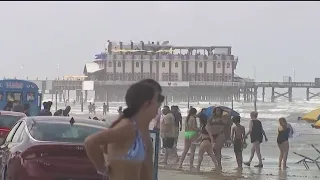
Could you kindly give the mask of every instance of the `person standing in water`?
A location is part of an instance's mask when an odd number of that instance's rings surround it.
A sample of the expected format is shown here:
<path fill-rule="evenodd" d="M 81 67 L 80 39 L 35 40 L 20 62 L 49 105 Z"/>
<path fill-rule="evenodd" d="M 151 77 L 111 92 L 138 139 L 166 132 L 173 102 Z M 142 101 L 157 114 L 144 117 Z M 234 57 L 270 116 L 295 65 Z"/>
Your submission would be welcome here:
<path fill-rule="evenodd" d="M 290 128 L 285 118 L 280 118 L 279 121 L 280 126 L 278 129 L 277 143 L 280 151 L 279 160 L 279 168 L 287 169 L 287 160 L 289 149 L 289 138 L 291 129 Z"/>
<path fill-rule="evenodd" d="M 219 170 L 219 166 L 215 156 L 213 153 L 212 145 L 211 140 L 210 136 L 209 138 L 209 134 L 207 131 L 205 127 L 207 122 L 205 118 L 200 118 L 201 130 L 201 134 L 198 140 L 201 140 L 200 147 L 199 146 L 198 160 L 198 164 L 196 170 L 199 171 L 200 171 L 200 169 L 203 158 L 204 153 L 206 152 L 212 160 L 215 166 L 215 169 L 218 170 Z"/>
<path fill-rule="evenodd" d="M 153 147 L 150 136 L 149 129 L 149 123 L 155 116 L 159 107 L 164 100 L 164 96 L 161 94 L 162 90 L 160 85 L 156 81 L 147 79 L 149 81 L 143 80 L 130 86 L 125 96 L 125 99 L 127 106 L 122 115 L 107 129 L 89 136 L 86 139 L 84 143 L 88 157 L 96 168 L 98 173 L 108 177 L 113 180 L 153 180 Z M 104 146 L 104 152 L 107 153 L 107 162 L 105 162 L 101 146 Z M 109 165 L 106 167 L 106 163 Z"/>
<path fill-rule="evenodd" d="M 163 163 L 166 164 L 168 163 L 168 158 L 169 154 L 172 155 L 174 154 L 178 161 L 178 156 L 176 152 L 174 152 L 175 136 L 175 118 L 171 112 L 170 108 L 168 106 L 164 106 L 162 112 L 164 116 L 160 126 L 160 135 L 163 140 L 163 147 L 165 150 L 165 155 Z"/>
<path fill-rule="evenodd" d="M 247 134 L 246 135 L 246 139 L 249 134 L 250 136 L 251 142 L 253 145 L 251 149 L 251 155 L 249 161 L 244 163 L 245 165 L 250 166 L 250 165 L 255 153 L 256 153 L 259 161 L 259 164 L 254 166 L 255 167 L 262 168 L 263 166 L 261 153 L 260 149 L 260 145 L 263 141 L 263 135 L 265 138 L 266 143 L 268 140 L 266 136 L 265 132 L 263 129 L 262 123 L 257 118 L 259 113 L 254 111 L 250 113 L 251 120 L 249 126 L 249 130 Z"/>
<path fill-rule="evenodd" d="M 234 147 L 234 151 L 236 158 L 238 166 L 237 170 L 242 170 L 242 165 L 243 161 L 242 154 L 243 146 L 245 139 L 245 128 L 240 123 L 240 116 L 236 116 L 232 118 L 233 122 L 235 125 L 236 126 L 232 128 L 232 134 L 231 139 L 233 143 Z"/>
<path fill-rule="evenodd" d="M 208 120 L 206 127 L 206 129 L 210 136 L 211 140 L 211 141 L 213 144 L 213 149 L 215 156 L 216 156 L 219 167 L 219 169 L 222 169 L 221 161 L 222 155 L 221 156 L 221 151 L 226 139 L 224 129 L 225 131 L 226 126 L 228 126 L 227 121 L 226 123 L 222 117 L 223 116 L 223 112 L 222 108 L 218 107 L 215 107 L 213 110 L 212 115 Z"/>
<path fill-rule="evenodd" d="M 186 116 L 185 129 L 185 135 L 184 150 L 181 156 L 180 162 L 179 164 L 179 168 L 182 168 L 182 165 L 185 158 L 190 148 L 190 170 L 194 169 L 193 163 L 194 159 L 195 149 L 196 151 L 196 145 L 192 142 L 195 142 L 196 141 L 198 137 L 197 135 L 200 130 L 197 126 L 197 122 L 196 117 L 197 111 L 195 108 L 191 108 L 187 117 Z"/>
<path fill-rule="evenodd" d="M 103 115 L 106 115 L 107 110 L 107 106 L 104 102 L 103 104 Z"/>
<path fill-rule="evenodd" d="M 175 138 L 173 150 L 175 153 L 176 155 L 177 153 L 177 145 L 180 132 L 182 129 L 182 117 L 180 111 L 179 113 L 179 109 L 178 106 L 171 106 L 171 112 L 174 117 L 175 123 L 174 122 L 175 126 Z"/>

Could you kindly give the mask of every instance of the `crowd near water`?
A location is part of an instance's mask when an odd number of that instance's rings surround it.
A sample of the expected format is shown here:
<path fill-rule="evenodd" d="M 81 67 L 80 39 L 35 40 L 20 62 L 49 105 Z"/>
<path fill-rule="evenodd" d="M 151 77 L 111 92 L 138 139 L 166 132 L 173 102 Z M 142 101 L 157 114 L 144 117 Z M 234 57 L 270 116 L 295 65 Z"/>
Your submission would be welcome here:
<path fill-rule="evenodd" d="M 160 143 L 162 157 L 159 164 L 165 166 L 173 165 L 177 168 L 183 168 L 186 157 L 188 157 L 188 170 L 193 171 L 199 171 L 204 167 L 202 164 L 206 153 L 213 166 L 213 172 L 221 172 L 225 168 L 222 163 L 224 151 L 228 149 L 233 149 L 234 165 L 235 170 L 242 171 L 244 166 L 251 166 L 255 154 L 259 163 L 253 165 L 254 168 L 264 168 L 264 155 L 261 149 L 261 145 L 269 141 L 267 132 L 263 122 L 259 120 L 259 113 L 256 111 L 250 111 L 250 119 L 245 126 L 242 122 L 244 118 L 239 115 L 232 115 L 233 109 L 222 106 L 216 105 L 208 116 L 208 108 L 200 108 L 188 107 L 187 116 L 184 116 L 180 109 L 179 104 L 169 106 L 163 105 L 164 97 L 160 86 L 155 80 L 147 79 L 134 84 L 129 88 L 125 97 L 126 107 L 118 106 L 117 111 L 118 115 L 118 119 L 111 119 L 112 123 L 109 129 L 89 136 L 84 142 L 88 156 L 99 174 L 114 180 L 130 178 L 131 179 L 152 179 L 153 169 L 152 157 L 154 152 L 149 133 L 150 128 L 159 132 L 161 138 Z M 276 163 L 279 169 L 286 170 L 288 166 L 287 160 L 290 153 L 290 142 L 296 132 L 293 126 L 289 123 L 285 117 L 278 116 L 277 121 L 277 127 L 272 135 L 276 134 L 275 141 L 273 141 L 278 148 L 278 162 Z M 67 106 L 52 113 L 51 108 L 53 103 L 50 101 L 45 101 L 41 110 L 38 116 L 70 116 L 72 110 L 71 106 Z M 110 119 L 98 118 L 97 111 L 98 106 L 94 103 L 89 103 L 88 107 L 89 119 L 105 121 L 110 121 Z M 4 110 L 9 111 L 22 112 L 29 116 L 28 111 L 28 105 L 13 105 L 8 103 Z M 109 103 L 102 103 L 102 116 L 109 114 L 111 108 Z M 247 147 L 249 142 L 251 145 L 250 151 L 243 152 Z M 181 143 L 182 138 L 182 152 L 179 151 Z M 103 154 L 107 154 L 107 160 Z M 123 172 L 127 172 L 126 176 Z"/>

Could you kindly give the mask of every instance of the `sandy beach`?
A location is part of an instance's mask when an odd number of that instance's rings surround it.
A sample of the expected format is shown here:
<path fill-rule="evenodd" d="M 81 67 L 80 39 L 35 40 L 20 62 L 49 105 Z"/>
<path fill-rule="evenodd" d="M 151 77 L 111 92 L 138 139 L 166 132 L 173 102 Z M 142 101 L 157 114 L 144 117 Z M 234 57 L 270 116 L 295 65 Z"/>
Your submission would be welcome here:
<path fill-rule="evenodd" d="M 265 128 L 268 135 L 269 141 L 261 144 L 264 167 L 260 169 L 252 167 L 258 162 L 256 157 L 254 157 L 251 167 L 244 167 L 242 172 L 237 172 L 235 169 L 237 165 L 234 155 L 233 148 L 224 148 L 222 152 L 222 161 L 223 171 L 220 173 L 216 173 L 212 172 L 213 164 L 206 155 L 203 161 L 201 168 L 201 172 L 194 172 L 188 170 L 189 157 L 187 156 L 183 165 L 183 169 L 177 169 L 178 165 L 171 162 L 166 166 L 159 164 L 159 173 L 158 180 L 166 180 L 173 177 L 179 177 L 179 179 L 189 180 L 203 180 L 207 179 L 224 180 L 243 180 L 247 179 L 258 180 L 292 180 L 301 179 L 308 180 L 320 178 L 320 172 L 314 164 L 310 164 L 310 169 L 306 170 L 302 164 L 295 164 L 295 162 L 302 159 L 292 153 L 296 151 L 301 152 L 315 158 L 319 155 L 307 144 L 318 144 L 318 138 L 316 138 L 317 134 L 308 134 L 307 132 L 303 132 L 303 136 L 296 137 L 290 144 L 290 152 L 288 162 L 289 169 L 285 170 L 280 170 L 277 163 L 279 151 L 275 142 L 276 134 L 273 129 L 274 120 L 269 122 L 264 122 Z M 113 120 L 117 117 L 117 114 L 111 113 L 107 114 L 107 116 L 102 116 L 102 114 L 99 110 L 96 115 L 88 114 L 86 110 L 83 112 L 79 112 L 78 109 L 74 108 L 75 111 L 70 114 L 74 117 L 78 117 L 87 118 L 96 116 L 100 118 L 104 118 L 108 121 Z M 244 161 L 249 160 L 251 144 L 250 143 L 244 151 L 243 154 Z M 178 154 L 181 155 L 183 148 L 183 137 L 180 136 L 178 144 Z M 197 161 L 197 149 L 196 151 L 194 164 L 196 167 Z M 243 123 L 244 127 L 248 127 L 247 119 Z M 159 154 L 159 163 L 163 158 L 163 154 Z M 112 107 L 112 109 L 116 109 L 116 107 Z"/>

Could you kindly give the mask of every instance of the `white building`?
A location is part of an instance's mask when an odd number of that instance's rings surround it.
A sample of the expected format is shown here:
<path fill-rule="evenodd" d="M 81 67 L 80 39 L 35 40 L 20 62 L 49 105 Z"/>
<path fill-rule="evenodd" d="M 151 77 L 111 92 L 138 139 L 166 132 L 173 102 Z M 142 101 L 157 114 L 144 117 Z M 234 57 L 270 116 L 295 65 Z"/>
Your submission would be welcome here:
<path fill-rule="evenodd" d="M 228 82 L 233 81 L 234 75 L 238 60 L 235 56 L 231 54 L 231 46 L 174 46 L 168 45 L 168 41 L 161 44 L 158 42 L 145 44 L 142 41 L 138 44 L 130 43 L 129 45 L 125 45 L 121 42 L 118 44 L 114 42 L 108 42 L 106 50 L 106 54 L 101 54 L 104 58 L 98 57 L 93 63 L 86 63 L 84 72 L 91 80 L 112 81 L 137 81 L 146 78 L 152 78 L 158 81 L 173 81 L 177 82 L 182 81 L 195 81 Z"/>

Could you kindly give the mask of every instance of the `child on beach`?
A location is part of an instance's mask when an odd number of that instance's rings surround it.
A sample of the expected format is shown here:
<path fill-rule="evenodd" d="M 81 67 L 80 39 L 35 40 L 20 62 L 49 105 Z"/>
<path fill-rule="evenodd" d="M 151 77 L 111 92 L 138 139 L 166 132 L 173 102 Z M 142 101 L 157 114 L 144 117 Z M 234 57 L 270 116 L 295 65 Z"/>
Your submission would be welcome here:
<path fill-rule="evenodd" d="M 245 128 L 240 123 L 240 116 L 236 116 L 232 118 L 233 122 L 235 125 L 232 130 L 232 141 L 234 145 L 234 151 L 236 158 L 238 166 L 237 170 L 242 170 L 242 161 L 243 163 L 242 155 L 243 145 L 245 142 Z"/>

